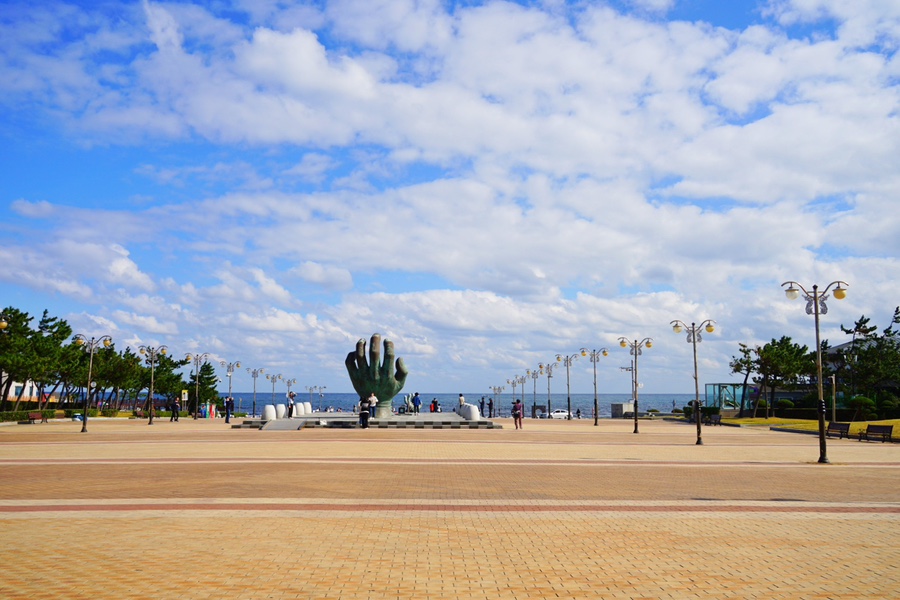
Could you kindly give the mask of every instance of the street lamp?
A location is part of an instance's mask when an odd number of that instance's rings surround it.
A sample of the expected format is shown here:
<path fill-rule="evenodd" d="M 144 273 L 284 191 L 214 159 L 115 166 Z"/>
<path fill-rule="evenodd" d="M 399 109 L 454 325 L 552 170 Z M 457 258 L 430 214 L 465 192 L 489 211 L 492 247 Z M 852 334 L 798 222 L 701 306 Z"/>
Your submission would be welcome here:
<path fill-rule="evenodd" d="M 87 424 L 92 382 L 92 367 L 94 354 L 97 348 L 101 345 L 105 348 L 109 348 L 112 342 L 111 336 L 105 335 L 99 338 L 90 337 L 89 341 L 86 336 L 79 334 L 73 338 L 77 345 L 82 346 L 90 353 L 88 374 L 87 381 L 87 391 L 84 402 L 84 410 L 81 433 L 87 432 Z M 3 325 L 0 329 L 5 328 L 6 324 L 6 317 L 4 314 L 0 320 Z"/>
<path fill-rule="evenodd" d="M 590 350 L 586 348 L 581 348 L 581 355 L 584 357 L 589 356 L 590 360 L 593 365 L 594 406 L 594 414 L 595 426 L 598 426 L 599 411 L 598 406 L 597 375 L 597 364 L 601 356 L 608 356 L 608 348 L 602 348 L 598 350 Z"/>
<path fill-rule="evenodd" d="M 536 384 L 537 380 L 540 375 L 540 370 L 533 371 L 529 370 L 526 370 L 526 377 L 529 377 L 533 379 L 533 401 L 532 418 L 536 418 Z"/>
<path fill-rule="evenodd" d="M 571 407 L 570 380 L 570 367 L 573 361 L 577 359 L 578 354 L 568 355 L 563 355 L 557 354 L 556 359 L 558 363 L 564 364 L 566 368 L 567 384 L 567 412 L 568 410 L 567 420 L 572 420 Z"/>
<path fill-rule="evenodd" d="M 0 316 L 0 332 L 4 333 L 8 326 L 11 317 L 3 312 Z"/>
<path fill-rule="evenodd" d="M 253 417 L 256 418 L 256 388 L 257 378 L 259 375 L 264 373 L 264 369 L 262 368 L 255 369 L 247 368 L 247 372 L 250 373 L 253 379 Z"/>
<path fill-rule="evenodd" d="M 624 348 L 630 348 L 630 353 L 633 357 L 632 372 L 634 409 L 634 429 L 633 433 L 638 434 L 638 390 L 639 386 L 638 371 L 638 358 L 642 353 L 642 347 L 652 348 L 652 338 L 645 338 L 639 342 L 636 340 L 630 341 L 625 337 L 619 337 L 620 346 Z"/>
<path fill-rule="evenodd" d="M 326 386 L 305 386 L 305 388 L 309 393 L 310 407 L 313 403 L 313 394 L 316 393 L 319 395 L 320 401 L 319 412 L 323 411 L 322 410 L 322 399 L 324 395 L 323 392 L 326 388 Z"/>
<path fill-rule="evenodd" d="M 275 385 L 277 381 L 283 379 L 283 376 L 280 374 L 267 374 L 266 379 L 272 381 L 272 402 L 273 408 L 276 404 L 275 399 Z"/>
<path fill-rule="evenodd" d="M 677 334 L 687 330 L 686 342 L 693 344 L 693 361 L 694 371 L 693 376 L 695 383 L 695 392 L 694 413 L 696 420 L 697 438 L 696 445 L 703 445 L 702 436 L 702 420 L 699 390 L 697 350 L 697 344 L 702 342 L 702 338 L 701 331 L 705 329 L 706 333 L 711 333 L 715 331 L 715 321 L 708 319 L 698 324 L 692 322 L 690 326 L 686 325 L 683 321 L 675 320 L 670 323 L 673 327 L 673 331 Z"/>
<path fill-rule="evenodd" d="M 498 400 L 497 402 L 497 397 L 502 394 L 502 391 L 506 388 L 503 386 L 489 386 L 492 392 L 493 396 L 493 401 L 492 403 L 494 407 L 499 407 Z M 493 418 L 493 408 L 489 412 L 489 418 Z"/>
<path fill-rule="evenodd" d="M 513 378 L 507 380 L 507 384 L 510 384 L 512 387 L 512 398 L 514 403 L 516 399 L 516 387 L 520 382 L 519 376 L 513 376 Z M 499 407 L 498 410 L 499 412 Z"/>
<path fill-rule="evenodd" d="M 557 363 L 552 363 L 544 364 L 538 364 L 542 374 L 546 372 L 548 382 L 547 409 L 547 413 L 548 417 L 552 414 L 551 397 L 551 381 L 553 374 L 552 375 L 553 370 Z"/>
<path fill-rule="evenodd" d="M 843 300 L 846 296 L 847 283 L 839 280 L 831 282 L 824 290 L 819 291 L 818 285 L 813 285 L 811 294 L 802 286 L 796 282 L 790 281 L 783 283 L 782 287 L 789 286 L 785 291 L 787 297 L 792 300 L 797 299 L 802 291 L 807 302 L 805 313 L 814 315 L 816 342 L 817 384 L 818 392 L 818 420 L 820 455 L 818 463 L 829 463 L 826 450 L 826 436 L 825 415 L 826 411 L 823 386 L 822 361 L 819 318 L 820 314 L 827 314 L 827 306 L 825 302 L 828 298 L 827 292 L 836 285 L 833 293 L 834 299 Z"/>
<path fill-rule="evenodd" d="M 186 359 L 194 362 L 195 382 L 195 405 L 193 415 L 194 420 L 198 420 L 199 408 L 199 385 L 200 369 L 201 365 L 206 363 L 210 353 L 194 354 L 186 353 Z"/>
<path fill-rule="evenodd" d="M 228 397 L 226 400 L 226 402 L 232 398 L 232 390 L 233 374 L 235 369 L 239 369 L 241 365 L 239 361 L 235 361 L 230 363 L 226 361 L 220 361 L 221 366 L 226 367 L 226 375 L 228 378 Z M 226 417 L 229 415 L 226 411 Z"/>
<path fill-rule="evenodd" d="M 155 411 L 154 394 L 154 377 L 156 360 L 158 355 L 166 356 L 168 349 L 165 345 L 155 347 L 147 346 L 139 346 L 139 350 L 140 354 L 148 356 L 150 362 L 151 372 L 151 381 L 149 393 L 149 420 L 148 425 L 152 425 Z"/>

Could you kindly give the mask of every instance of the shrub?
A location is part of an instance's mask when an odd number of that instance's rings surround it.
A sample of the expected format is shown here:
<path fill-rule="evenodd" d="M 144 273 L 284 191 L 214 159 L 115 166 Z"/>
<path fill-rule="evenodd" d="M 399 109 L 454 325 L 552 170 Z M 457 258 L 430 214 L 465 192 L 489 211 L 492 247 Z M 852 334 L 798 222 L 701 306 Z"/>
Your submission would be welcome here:
<path fill-rule="evenodd" d="M 875 401 L 869 398 L 862 396 L 855 396 L 848 403 L 850 407 L 854 409 L 863 420 L 868 420 L 877 418 L 876 405 Z"/>
<path fill-rule="evenodd" d="M 674 410 L 673 408 L 673 414 L 682 414 L 683 412 L 683 410 L 679 408 L 675 408 Z"/>
<path fill-rule="evenodd" d="M 648 409 L 647 413 L 659 413 L 659 410 L 654 408 Z"/>
<path fill-rule="evenodd" d="M 779 399 L 777 402 L 777 408 L 782 409 L 787 409 L 794 408 L 794 404 L 791 400 L 787 399 Z"/>

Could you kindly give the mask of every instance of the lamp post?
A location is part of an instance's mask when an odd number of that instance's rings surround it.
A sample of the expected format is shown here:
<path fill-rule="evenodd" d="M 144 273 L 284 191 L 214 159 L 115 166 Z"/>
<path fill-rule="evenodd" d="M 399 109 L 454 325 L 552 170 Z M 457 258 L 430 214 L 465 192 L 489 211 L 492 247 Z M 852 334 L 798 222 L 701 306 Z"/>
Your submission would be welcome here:
<path fill-rule="evenodd" d="M 822 358 L 820 336 L 820 314 L 827 314 L 827 306 L 825 302 L 828 298 L 828 293 L 832 286 L 836 286 L 833 293 L 834 299 L 843 300 L 846 296 L 847 283 L 839 280 L 831 282 L 824 290 L 819 291 L 818 285 L 812 285 L 812 294 L 796 281 L 788 281 L 782 284 L 782 287 L 789 286 L 785 291 L 787 297 L 792 300 L 797 299 L 802 291 L 807 302 L 805 312 L 814 315 L 816 342 L 817 383 L 818 393 L 818 422 L 820 455 L 818 463 L 829 463 L 826 448 L 826 433 L 825 418 L 826 410 L 824 398 Z"/>
<path fill-rule="evenodd" d="M 232 394 L 233 374 L 235 369 L 239 369 L 241 365 L 239 361 L 230 362 L 224 361 L 220 361 L 221 366 L 226 367 L 226 375 L 228 378 L 228 397 L 226 400 L 226 402 L 232 398 Z M 226 412 L 226 417 L 230 414 Z"/>
<path fill-rule="evenodd" d="M 112 342 L 111 336 L 105 335 L 99 338 L 92 337 L 89 339 L 81 333 L 73 337 L 76 344 L 84 347 L 85 351 L 89 351 L 89 367 L 87 381 L 87 391 L 84 402 L 84 410 L 81 433 L 87 432 L 88 413 L 90 401 L 92 378 L 92 371 L 93 359 L 96 349 L 101 345 L 105 348 L 109 348 Z M 6 316 L 3 315 L 0 321 L 5 325 Z"/>
<path fill-rule="evenodd" d="M 0 313 L 0 332 L 4 333 L 8 326 L 11 317 L 4 313 Z"/>
<path fill-rule="evenodd" d="M 551 398 L 551 381 L 553 374 L 552 375 L 553 370 L 557 363 L 550 363 L 546 364 L 540 363 L 539 367 L 542 373 L 546 372 L 548 382 L 547 409 L 547 413 L 548 417 L 552 414 Z"/>
<path fill-rule="evenodd" d="M 165 345 L 161 345 L 154 348 L 150 346 L 142 345 L 139 349 L 140 354 L 147 356 L 150 362 L 151 372 L 151 381 L 148 400 L 149 400 L 149 418 L 148 425 L 152 425 L 155 411 L 154 392 L 155 362 L 159 355 L 166 356 L 168 349 Z"/>
<path fill-rule="evenodd" d="M 247 372 L 252 375 L 253 381 L 253 417 L 256 418 L 256 388 L 257 378 L 259 375 L 264 373 L 264 369 L 262 368 L 255 369 L 247 368 Z"/>
<path fill-rule="evenodd" d="M 294 378 L 285 378 L 284 381 L 286 385 L 287 389 L 287 398 L 290 398 L 292 385 L 296 384 L 298 379 Z"/>
<path fill-rule="evenodd" d="M 598 406 L 597 370 L 597 364 L 601 356 L 608 356 L 608 348 L 602 348 L 598 350 L 590 350 L 586 348 L 581 348 L 581 355 L 584 357 L 589 356 L 593 367 L 594 406 L 594 426 L 598 426 L 599 411 Z"/>
<path fill-rule="evenodd" d="M 198 420 L 199 406 L 199 386 L 200 368 L 207 360 L 210 353 L 194 354 L 186 353 L 186 359 L 194 362 L 195 382 L 195 405 L 193 415 L 194 420 Z"/>
<path fill-rule="evenodd" d="M 494 407 L 498 407 L 497 397 L 500 395 L 505 388 L 504 386 L 489 386 L 492 392 L 493 397 L 493 401 L 492 403 Z M 489 412 L 489 418 L 493 418 L 493 408 Z"/>
<path fill-rule="evenodd" d="M 322 410 L 322 399 L 324 395 L 323 392 L 326 388 L 326 386 L 305 386 L 305 388 L 309 393 L 310 407 L 313 403 L 313 394 L 318 392 L 320 400 L 319 412 L 323 411 Z"/>
<path fill-rule="evenodd" d="M 696 421 L 697 436 L 696 445 L 703 445 L 702 436 L 702 419 L 699 389 L 697 349 L 697 344 L 702 342 L 702 338 L 701 331 L 705 329 L 706 333 L 711 333 L 715 331 L 715 321 L 708 319 L 698 324 L 692 322 L 689 327 L 683 321 L 675 320 L 670 323 L 673 327 L 673 331 L 677 334 L 687 330 L 686 342 L 693 344 L 693 365 L 694 369 L 693 376 L 695 383 L 695 392 L 694 413 Z"/>
<path fill-rule="evenodd" d="M 652 348 L 652 338 L 645 338 L 639 342 L 636 340 L 630 341 L 625 337 L 619 337 L 620 346 L 624 348 L 630 348 L 630 353 L 633 357 L 632 370 L 634 408 L 634 429 L 633 433 L 639 433 L 638 426 L 638 390 L 639 386 L 638 371 L 638 358 L 642 353 L 642 347 Z"/>
<path fill-rule="evenodd" d="M 532 418 L 536 418 L 536 384 L 537 380 L 540 375 L 540 369 L 534 371 L 530 370 L 526 370 L 526 377 L 532 378 L 533 382 L 533 401 Z"/>
<path fill-rule="evenodd" d="M 277 381 L 284 378 L 281 374 L 267 374 L 266 379 L 272 381 L 272 402 L 273 408 L 276 404 L 275 399 L 275 386 Z"/>
<path fill-rule="evenodd" d="M 507 380 L 507 384 L 510 384 L 512 387 L 512 398 L 514 404 L 516 397 L 516 387 L 520 381 L 519 376 L 513 376 L 513 378 Z M 500 414 L 499 411 L 499 406 L 498 409 L 498 414 Z"/>
<path fill-rule="evenodd" d="M 567 412 L 568 410 L 567 420 L 572 420 L 570 385 L 570 367 L 573 361 L 577 359 L 578 354 L 568 355 L 563 355 L 557 354 L 556 359 L 558 363 L 564 364 L 566 368 L 567 386 Z"/>

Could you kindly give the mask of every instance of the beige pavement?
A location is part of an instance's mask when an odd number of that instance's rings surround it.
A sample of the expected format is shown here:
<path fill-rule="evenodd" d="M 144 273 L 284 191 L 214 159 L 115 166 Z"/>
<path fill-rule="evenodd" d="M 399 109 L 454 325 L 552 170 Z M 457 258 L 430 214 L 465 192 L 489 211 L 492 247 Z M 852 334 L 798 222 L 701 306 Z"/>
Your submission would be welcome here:
<path fill-rule="evenodd" d="M 693 426 L 644 420 L 636 436 L 631 421 L 526 421 L 525 429 L 481 430 L 308 430 L 287 432 L 233 430 L 220 421 L 154 422 L 95 419 L 83 435 L 77 422 L 0 426 L 0 565 L 0 598 L 880 598 L 900 598 L 900 445 L 829 440 L 830 465 L 819 465 L 816 436 L 724 427 L 704 428 L 704 446 L 696 446 Z"/>

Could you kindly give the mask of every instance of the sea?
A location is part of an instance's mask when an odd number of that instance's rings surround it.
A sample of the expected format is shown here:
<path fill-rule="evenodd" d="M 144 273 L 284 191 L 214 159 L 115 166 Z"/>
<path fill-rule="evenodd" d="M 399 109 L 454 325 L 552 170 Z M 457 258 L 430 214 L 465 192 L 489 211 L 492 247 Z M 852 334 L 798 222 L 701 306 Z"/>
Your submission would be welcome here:
<path fill-rule="evenodd" d="M 314 411 L 352 412 L 359 399 L 356 393 L 318 393 L 308 394 L 301 391 L 296 393 L 295 401 L 310 402 Z M 671 413 L 675 407 L 681 409 L 694 399 L 694 394 L 647 394 L 639 394 L 638 407 L 640 413 L 653 409 L 666 414 Z M 275 394 L 257 392 L 254 403 L 254 393 L 233 393 L 236 412 L 259 415 L 266 404 L 285 404 L 284 392 Z M 422 411 L 427 412 L 432 399 L 436 399 L 444 411 L 452 411 L 458 404 L 458 393 L 448 394 L 419 392 L 422 399 Z M 582 418 L 593 418 L 594 394 L 571 394 L 571 411 L 574 418 L 580 408 Z M 631 402 L 631 394 L 598 394 L 599 418 L 611 418 L 611 404 Z M 532 415 L 532 404 L 546 407 L 548 400 L 547 394 L 538 393 L 536 397 L 526 392 L 523 399 L 520 393 L 516 397 L 523 400 L 527 417 Z M 495 398 L 495 416 L 509 417 L 513 400 L 511 394 L 507 393 Z M 565 394 L 550 394 L 550 410 L 568 409 L 568 400 Z M 485 400 L 485 413 L 490 395 L 477 393 L 463 394 L 469 404 L 479 404 L 483 396 Z M 404 392 L 393 399 L 393 406 L 397 408 L 404 405 Z"/>

